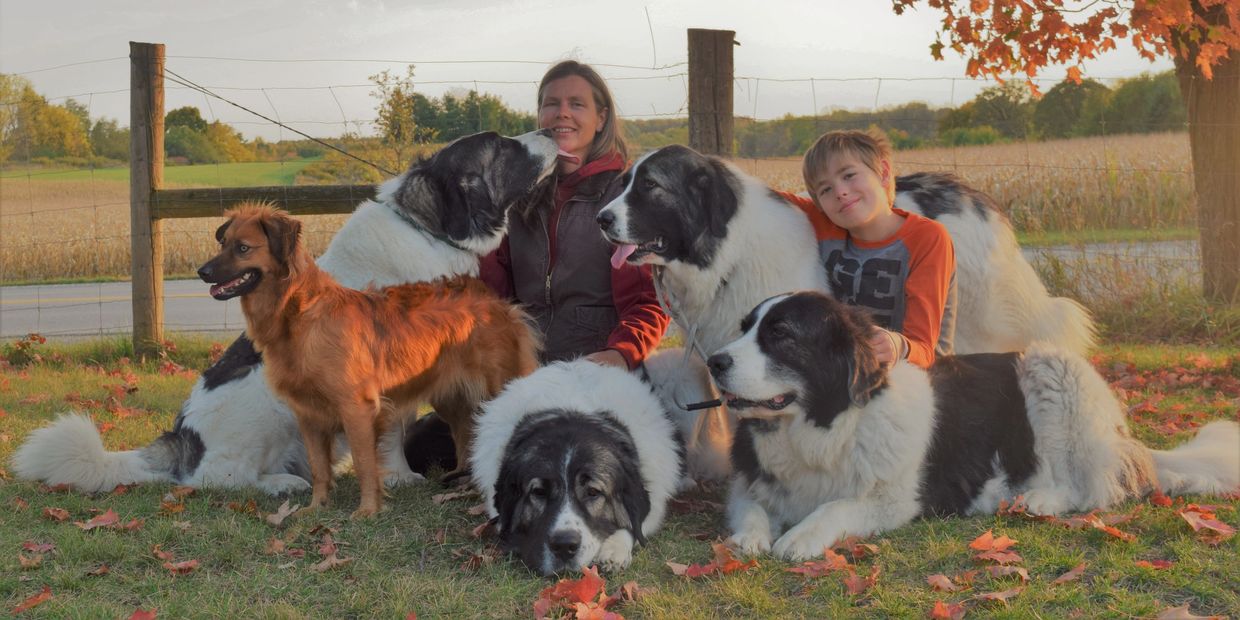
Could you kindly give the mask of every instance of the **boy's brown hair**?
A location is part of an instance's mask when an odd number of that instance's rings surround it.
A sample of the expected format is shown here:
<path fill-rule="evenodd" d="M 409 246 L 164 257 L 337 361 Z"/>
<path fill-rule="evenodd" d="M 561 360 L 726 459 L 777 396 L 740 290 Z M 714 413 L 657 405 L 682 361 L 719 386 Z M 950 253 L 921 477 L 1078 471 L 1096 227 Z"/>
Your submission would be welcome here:
<path fill-rule="evenodd" d="M 606 110 L 604 123 L 602 128 L 593 139 L 591 146 L 583 165 L 604 155 L 614 152 L 627 160 L 627 149 L 613 97 L 604 79 L 589 65 L 572 60 L 566 60 L 558 63 L 547 71 L 540 82 L 537 93 L 537 105 L 541 108 L 545 90 L 550 82 L 570 76 L 579 76 L 590 84 L 596 108 L 601 111 Z"/>
<path fill-rule="evenodd" d="M 877 174 L 882 175 L 881 164 L 884 160 L 888 162 L 889 172 L 885 187 L 889 203 L 894 203 L 895 191 L 895 176 L 892 164 L 892 147 L 886 136 L 875 128 L 866 131 L 852 130 L 838 130 L 828 132 L 819 137 L 803 157 L 803 176 L 807 190 L 815 204 L 820 205 L 815 186 L 818 174 L 827 169 L 832 159 L 841 154 L 852 155 Z"/>

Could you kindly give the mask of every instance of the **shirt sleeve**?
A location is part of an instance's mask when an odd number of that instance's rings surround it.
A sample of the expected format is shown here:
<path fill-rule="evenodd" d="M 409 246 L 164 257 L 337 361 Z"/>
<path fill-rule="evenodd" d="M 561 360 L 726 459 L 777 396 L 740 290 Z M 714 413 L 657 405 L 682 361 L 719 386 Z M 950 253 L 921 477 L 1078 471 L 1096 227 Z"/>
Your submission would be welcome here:
<path fill-rule="evenodd" d="M 622 355 L 631 370 L 643 361 L 659 344 L 670 322 L 670 318 L 664 313 L 658 302 L 649 265 L 638 266 L 625 263 L 622 267 L 611 271 L 612 295 L 619 319 L 618 325 L 610 334 L 606 348 L 615 350 Z"/>
<path fill-rule="evenodd" d="M 820 241 L 827 238 L 838 237 L 843 234 L 843 229 L 834 224 L 810 198 L 783 191 L 776 191 L 775 193 L 803 212 L 809 220 L 815 232 L 816 239 Z"/>
<path fill-rule="evenodd" d="M 908 362 L 926 369 L 933 364 L 945 310 L 955 272 L 955 261 L 954 248 L 949 234 L 941 224 L 930 220 L 924 220 L 919 228 L 905 239 L 913 254 L 905 287 L 906 301 L 904 328 L 901 333 L 908 343 Z"/>
<path fill-rule="evenodd" d="M 480 259 L 479 268 L 479 278 L 501 298 L 510 300 L 514 298 L 515 292 L 511 266 L 509 241 L 506 235 L 502 240 L 500 246 L 494 251 Z"/>

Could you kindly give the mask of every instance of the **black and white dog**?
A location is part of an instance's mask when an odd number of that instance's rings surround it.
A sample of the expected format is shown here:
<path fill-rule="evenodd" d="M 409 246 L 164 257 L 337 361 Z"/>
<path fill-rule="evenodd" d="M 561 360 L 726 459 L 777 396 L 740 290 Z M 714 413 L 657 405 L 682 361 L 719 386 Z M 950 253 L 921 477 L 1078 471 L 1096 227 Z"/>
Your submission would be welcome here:
<path fill-rule="evenodd" d="M 633 373 L 583 360 L 553 363 L 508 384 L 503 392 L 487 404 L 478 420 L 471 463 L 474 481 L 483 494 L 489 514 L 497 520 L 501 546 L 517 555 L 529 569 L 548 575 L 598 564 L 610 569 L 629 565 L 635 542 L 641 542 L 658 530 L 683 474 L 683 448 L 677 438 L 676 428 L 651 388 Z"/>
<path fill-rule="evenodd" d="M 1025 352 L 942 356 L 929 371 L 900 361 L 889 369 L 878 363 L 865 338 L 871 323 L 866 312 L 816 292 L 801 292 L 765 300 L 742 321 L 742 336 L 710 357 L 708 364 L 731 409 L 742 417 L 733 447 L 734 477 L 727 508 L 733 543 L 748 554 L 769 551 L 788 559 L 809 559 L 845 535 L 866 536 L 897 528 L 920 516 L 994 512 L 1000 501 L 1023 495 L 1031 513 L 1048 514 L 1099 509 L 1158 488 L 1167 493 L 1226 493 L 1240 488 L 1240 424 L 1221 420 L 1204 426 L 1194 439 L 1171 451 L 1150 450 L 1129 435 L 1124 411 L 1103 379 L 1083 357 L 1038 343 Z"/>
<path fill-rule="evenodd" d="M 664 266 L 661 284 L 675 321 L 707 355 L 736 337 L 739 321 L 753 306 L 773 295 L 796 290 L 829 290 L 811 226 L 802 212 L 763 184 L 722 159 L 705 156 L 683 146 L 667 146 L 644 156 L 628 173 L 626 190 L 597 215 L 605 236 L 621 248 L 615 258 Z M 1039 339 L 1082 354 L 1092 345 L 1094 330 L 1086 310 L 1072 300 L 1051 297 L 1021 252 L 1009 223 L 988 197 L 946 174 L 915 174 L 897 178 L 895 207 L 932 218 L 947 227 L 955 246 L 958 293 L 955 347 L 957 353 L 1019 351 Z"/>
<path fill-rule="evenodd" d="M 261 356 L 243 334 L 198 380 L 170 430 L 144 448 L 120 452 L 106 452 L 94 424 L 84 415 L 66 415 L 30 436 L 12 459 L 18 477 L 54 484 L 69 484 L 85 492 L 109 490 L 117 485 L 149 481 L 169 481 L 199 487 L 254 487 L 271 494 L 309 489 L 308 470 L 300 434 L 290 409 L 272 393 L 265 380 Z M 431 280 L 443 276 L 478 273 L 478 257 L 496 249 L 507 229 L 508 209 L 519 202 L 552 173 L 560 150 L 546 129 L 511 138 L 488 132 L 461 138 L 380 186 L 376 199 L 366 201 L 355 210 L 316 263 L 344 285 L 354 288 L 377 287 Z M 405 463 L 399 429 L 382 438 L 388 484 L 420 480 Z"/>

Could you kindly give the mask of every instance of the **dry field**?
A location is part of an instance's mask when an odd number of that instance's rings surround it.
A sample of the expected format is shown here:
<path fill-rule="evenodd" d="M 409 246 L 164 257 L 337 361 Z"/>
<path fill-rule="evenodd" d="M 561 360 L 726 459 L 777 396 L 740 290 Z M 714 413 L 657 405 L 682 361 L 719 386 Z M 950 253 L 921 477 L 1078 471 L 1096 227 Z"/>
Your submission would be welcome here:
<path fill-rule="evenodd" d="M 1196 224 L 1196 208 L 1192 191 L 1191 162 L 1187 133 L 1117 136 L 971 147 L 925 149 L 896 152 L 895 161 L 897 172 L 948 171 L 992 196 L 1008 214 L 1017 230 L 1032 232 L 1067 230 L 1173 227 L 1190 227 Z M 800 191 L 804 189 L 799 159 L 780 160 L 738 160 L 741 166 L 779 189 Z"/>
<path fill-rule="evenodd" d="M 914 150 L 896 153 L 898 171 L 948 170 L 995 197 L 1019 229 L 1028 231 L 1191 226 L 1195 222 L 1187 134 L 1160 134 L 962 148 Z M 70 181 L 32 175 L 0 180 L 0 283 L 65 278 L 125 277 L 129 272 L 128 182 L 101 179 Z M 216 249 L 212 234 L 219 221 L 213 219 L 165 220 L 165 274 L 189 274 Z M 741 167 L 780 189 L 801 190 L 800 160 L 782 160 L 738 160 Z M 305 217 L 307 241 L 312 252 L 321 252 L 346 215 Z"/>

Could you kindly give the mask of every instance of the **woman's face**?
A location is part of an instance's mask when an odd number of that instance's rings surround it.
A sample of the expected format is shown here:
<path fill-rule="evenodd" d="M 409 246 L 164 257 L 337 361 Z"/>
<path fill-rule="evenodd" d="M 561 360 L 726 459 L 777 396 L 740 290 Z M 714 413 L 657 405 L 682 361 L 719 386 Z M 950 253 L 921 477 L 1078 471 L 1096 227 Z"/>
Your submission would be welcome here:
<path fill-rule="evenodd" d="M 571 173 L 586 162 L 586 158 L 596 134 L 604 128 L 608 110 L 597 108 L 590 83 L 580 76 L 571 75 L 549 82 L 544 89 L 538 117 L 540 128 L 551 129 L 559 148 L 577 157 L 577 163 L 561 159 L 558 166 L 560 173 Z"/>

